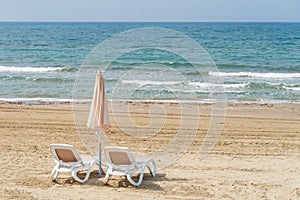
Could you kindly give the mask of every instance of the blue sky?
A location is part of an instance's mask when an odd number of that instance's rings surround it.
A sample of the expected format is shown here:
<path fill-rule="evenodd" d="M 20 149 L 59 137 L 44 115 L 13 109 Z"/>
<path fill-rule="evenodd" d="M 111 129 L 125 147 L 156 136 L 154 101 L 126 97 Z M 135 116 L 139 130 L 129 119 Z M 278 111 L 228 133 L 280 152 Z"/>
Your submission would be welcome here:
<path fill-rule="evenodd" d="M 0 21 L 296 21 L 300 22 L 300 0 L 104 0 L 90 0 L 84 1 L 80 0 L 0 0 Z"/>

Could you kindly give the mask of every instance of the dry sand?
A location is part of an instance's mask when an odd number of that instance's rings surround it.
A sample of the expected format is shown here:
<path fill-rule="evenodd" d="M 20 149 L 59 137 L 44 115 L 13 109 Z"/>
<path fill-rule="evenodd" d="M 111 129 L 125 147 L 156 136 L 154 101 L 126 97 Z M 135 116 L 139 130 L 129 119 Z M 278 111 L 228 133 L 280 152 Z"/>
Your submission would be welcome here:
<path fill-rule="evenodd" d="M 228 105 L 223 131 L 212 151 L 202 160 L 198 159 L 200 147 L 208 127 L 209 115 L 209 106 L 203 105 L 199 129 L 195 139 L 188 149 L 178 160 L 168 167 L 158 170 L 157 176 L 153 178 L 149 174 L 145 175 L 142 185 L 138 188 L 132 187 L 124 177 L 112 177 L 105 186 L 97 177 L 97 166 L 93 171 L 89 180 L 84 184 L 80 184 L 74 181 L 68 173 L 60 174 L 56 182 L 51 182 L 50 173 L 54 164 L 49 148 L 50 143 L 67 143 L 75 145 L 82 154 L 88 153 L 74 126 L 72 107 L 68 104 L 42 105 L 25 105 L 1 103 L 0 108 L 1 160 L 1 174 L 0 189 L 1 199 L 300 199 L 300 105 L 286 105 L 282 104 L 274 105 Z M 112 119 L 112 127 L 108 135 L 114 140 L 126 141 L 130 144 L 142 145 L 149 151 L 166 143 L 172 136 L 172 131 L 178 122 L 175 109 L 174 116 L 170 116 L 163 130 L 165 134 L 148 143 L 142 144 L 127 136 L 118 128 Z M 147 123 L 148 119 L 137 115 L 138 123 Z M 135 106 L 137 110 L 147 106 L 141 103 Z"/>

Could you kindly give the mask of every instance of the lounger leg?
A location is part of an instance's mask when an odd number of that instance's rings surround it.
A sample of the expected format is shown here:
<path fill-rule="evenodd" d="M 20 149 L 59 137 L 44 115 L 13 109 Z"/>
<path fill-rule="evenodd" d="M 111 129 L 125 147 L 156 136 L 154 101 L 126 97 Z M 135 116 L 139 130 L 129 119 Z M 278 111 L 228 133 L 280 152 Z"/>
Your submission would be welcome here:
<path fill-rule="evenodd" d="M 151 162 L 153 166 L 153 170 L 152 171 L 150 167 L 148 163 L 147 166 L 147 167 L 151 175 L 154 177 L 156 176 L 156 164 L 155 160 L 151 160 Z"/>
<path fill-rule="evenodd" d="M 57 164 L 53 169 L 51 173 L 51 177 L 52 181 L 56 180 L 57 176 L 58 176 L 58 172 L 59 164 Z"/>
<path fill-rule="evenodd" d="M 127 177 L 128 181 L 133 185 L 138 187 L 139 186 L 140 186 L 143 180 L 144 173 L 145 167 L 144 165 L 141 170 L 141 173 L 140 173 L 138 182 L 135 182 L 132 178 L 132 174 L 128 174 Z"/>
<path fill-rule="evenodd" d="M 96 164 L 97 161 L 95 160 L 89 164 L 89 166 L 86 176 L 84 180 L 84 182 L 87 181 L 90 175 L 93 165 Z"/>
<path fill-rule="evenodd" d="M 87 165 L 89 165 L 86 175 L 84 179 L 80 179 L 77 175 L 77 172 L 83 169 L 84 168 L 77 169 L 72 171 L 72 175 L 75 180 L 81 183 L 83 183 L 87 181 L 90 175 L 90 173 L 94 164 L 97 162 L 95 161 L 91 162 Z"/>
<path fill-rule="evenodd" d="M 109 166 L 106 172 L 106 174 L 104 180 L 104 184 L 106 184 L 112 171 L 112 168 L 110 167 Z"/>
<path fill-rule="evenodd" d="M 81 183 L 84 183 L 84 181 L 80 179 L 77 175 L 77 172 L 79 171 L 75 170 L 73 171 L 72 172 L 72 177 L 77 181 Z"/>

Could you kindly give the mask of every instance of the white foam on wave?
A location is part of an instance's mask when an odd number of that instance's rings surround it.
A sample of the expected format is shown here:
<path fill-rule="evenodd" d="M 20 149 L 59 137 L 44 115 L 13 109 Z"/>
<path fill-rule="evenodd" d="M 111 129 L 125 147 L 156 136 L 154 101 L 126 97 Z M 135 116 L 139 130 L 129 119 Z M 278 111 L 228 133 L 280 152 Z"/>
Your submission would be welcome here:
<path fill-rule="evenodd" d="M 246 104 L 280 104 L 284 103 L 295 104 L 300 104 L 300 100 L 280 100 L 260 99 L 252 101 L 242 101 L 231 99 L 233 100 L 227 99 L 222 101 L 214 99 L 200 99 L 196 100 L 196 99 L 192 100 L 174 99 L 108 99 L 109 102 L 134 102 L 139 103 L 137 102 L 146 103 L 169 103 L 182 104 L 180 103 L 189 104 L 206 104 L 225 103 Z M 69 99 L 47 98 L 0 98 L 0 101 L 12 103 L 36 104 L 45 104 L 66 103 L 90 103 L 92 99 Z"/>
<path fill-rule="evenodd" d="M 125 84 L 134 84 L 143 86 L 146 85 L 157 85 L 155 86 L 164 85 L 177 85 L 182 83 L 183 82 L 173 81 L 154 81 L 138 80 L 122 80 L 121 82 Z"/>
<path fill-rule="evenodd" d="M 222 84 L 218 84 L 202 82 L 189 82 L 189 85 L 202 88 L 221 88 L 221 87 L 225 89 L 230 88 L 243 88 L 247 86 L 247 84 L 245 83 L 239 83 L 233 84 L 235 83 L 227 84 L 229 83 L 225 84 L 227 83 Z"/>
<path fill-rule="evenodd" d="M 242 100 L 242 101 L 234 99 L 222 99 L 224 100 L 216 99 L 198 99 L 192 100 L 172 99 L 129 99 L 131 100 L 125 99 L 111 99 L 110 102 L 124 102 L 143 103 L 164 103 L 183 104 L 214 104 L 219 103 L 224 104 L 222 103 L 231 104 L 258 104 L 300 104 L 300 100 L 279 100 L 263 99 L 259 99 L 251 101 L 246 101 Z"/>
<path fill-rule="evenodd" d="M 210 70 L 209 74 L 210 76 L 227 77 L 245 77 L 262 78 L 300 78 L 300 73 L 264 73 L 246 72 L 211 72 Z"/>
<path fill-rule="evenodd" d="M 113 99 L 108 101 L 113 102 L 122 102 L 139 103 L 164 103 L 181 104 L 197 104 L 201 103 L 206 104 L 212 104 L 216 102 L 218 100 L 208 99 L 194 100 L 190 100 L 172 99 L 128 99 L 130 100 L 124 99 Z M 220 103 L 219 99 L 218 102 L 219 103 Z"/>
<path fill-rule="evenodd" d="M 59 67 L 54 68 L 52 67 L 23 67 L 7 66 L 0 66 L 0 72 L 33 72 L 37 73 L 42 72 L 51 72 L 63 70 L 65 68 Z"/>
<path fill-rule="evenodd" d="M 246 87 L 247 84 L 246 83 L 228 84 L 219 84 L 203 82 L 187 82 L 188 85 L 201 88 L 238 88 L 242 88 Z M 127 84 L 134 84 L 143 86 L 146 85 L 157 85 L 155 86 L 163 85 L 161 86 L 166 85 L 166 86 L 183 84 L 185 82 L 173 81 L 153 81 L 135 80 L 122 80 L 122 83 Z"/>
<path fill-rule="evenodd" d="M 300 88 L 298 87 L 289 87 L 283 86 L 284 89 L 289 90 L 296 91 L 300 91 Z"/>
<path fill-rule="evenodd" d="M 44 104 L 61 103 L 86 103 L 90 101 L 91 100 L 85 99 L 69 99 L 51 98 L 0 98 L 0 102 L 1 101 L 12 103 L 17 103 L 34 104 Z"/>

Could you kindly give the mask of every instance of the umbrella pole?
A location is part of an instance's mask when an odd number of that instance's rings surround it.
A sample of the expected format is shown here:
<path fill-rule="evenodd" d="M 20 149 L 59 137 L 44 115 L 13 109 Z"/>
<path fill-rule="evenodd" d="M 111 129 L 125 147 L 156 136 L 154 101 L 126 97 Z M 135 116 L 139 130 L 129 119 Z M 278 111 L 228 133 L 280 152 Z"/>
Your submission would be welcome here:
<path fill-rule="evenodd" d="M 101 178 L 102 174 L 102 168 L 101 164 L 102 166 L 101 153 L 101 131 L 99 130 L 97 130 L 98 140 L 98 154 L 99 158 L 97 159 L 99 159 L 99 163 L 98 168 L 99 166 L 98 173 L 98 177 Z"/>

